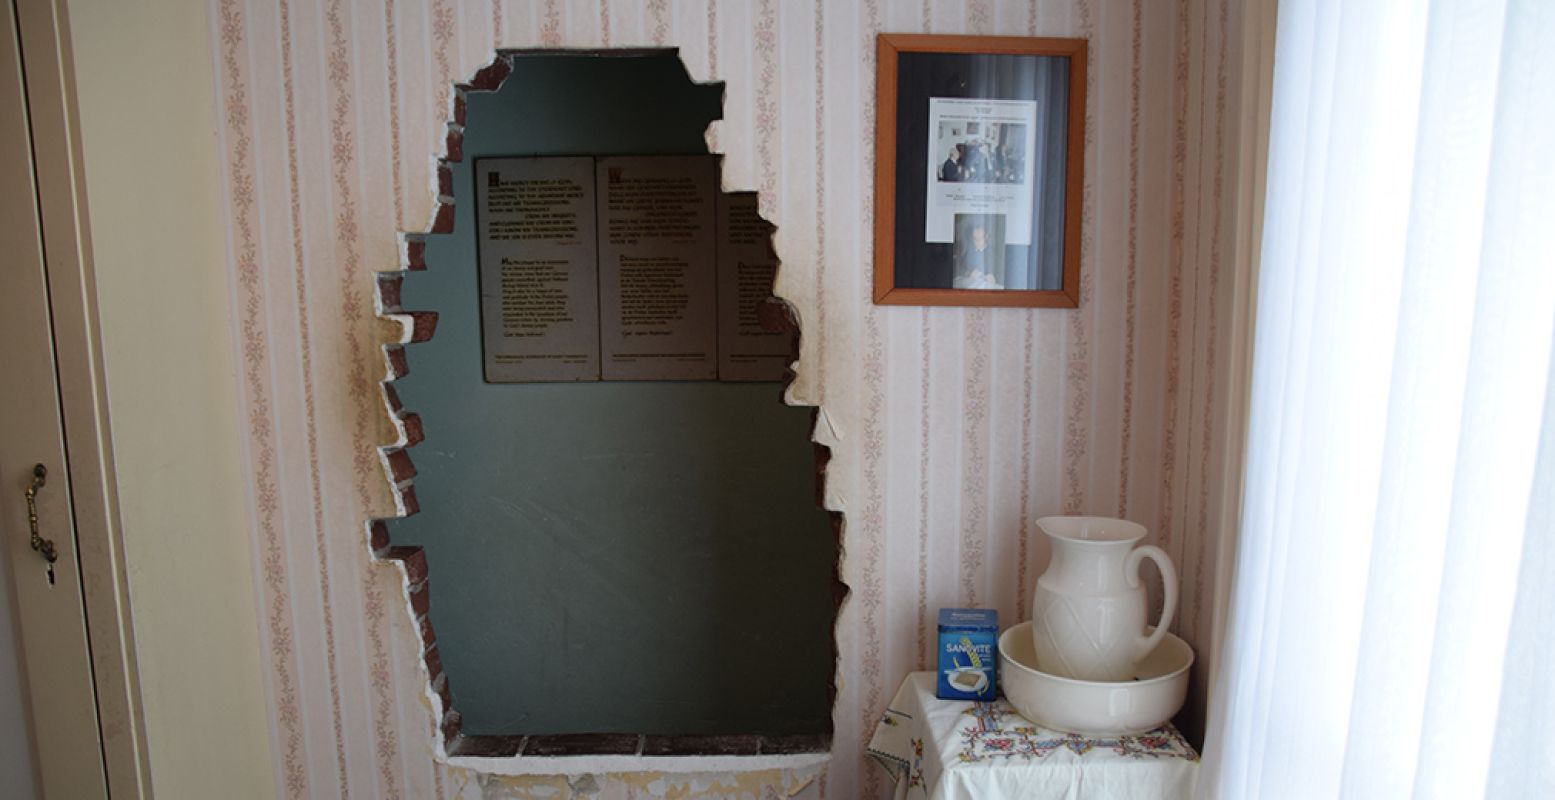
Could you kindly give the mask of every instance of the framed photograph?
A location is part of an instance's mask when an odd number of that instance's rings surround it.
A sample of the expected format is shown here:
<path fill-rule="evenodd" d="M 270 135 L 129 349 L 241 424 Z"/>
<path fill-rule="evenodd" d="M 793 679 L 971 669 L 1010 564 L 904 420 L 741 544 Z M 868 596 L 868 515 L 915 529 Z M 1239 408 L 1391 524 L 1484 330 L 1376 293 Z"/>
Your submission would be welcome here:
<path fill-rule="evenodd" d="M 1079 307 L 1087 42 L 1083 39 L 881 34 L 878 39 L 875 258 L 875 300 L 876 304 L 1045 307 Z"/>

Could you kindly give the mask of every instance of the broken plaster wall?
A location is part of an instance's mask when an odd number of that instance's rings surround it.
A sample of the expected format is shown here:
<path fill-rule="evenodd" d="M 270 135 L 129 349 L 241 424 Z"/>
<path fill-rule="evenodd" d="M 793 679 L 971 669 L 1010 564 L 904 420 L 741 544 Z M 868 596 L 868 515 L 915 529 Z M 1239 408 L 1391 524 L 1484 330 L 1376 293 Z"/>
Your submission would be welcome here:
<path fill-rule="evenodd" d="M 928 665 L 933 610 L 950 604 L 995 606 L 1006 623 L 1020 619 L 1046 555 L 1031 520 L 1053 512 L 1123 515 L 1145 523 L 1179 563 L 1185 598 L 1175 627 L 1211 662 L 1209 606 L 1219 533 L 1210 523 L 1223 486 L 1212 457 L 1226 433 L 1218 385 L 1227 348 L 1216 348 L 1226 313 L 1229 203 L 1222 163 L 1236 82 L 1227 65 L 1230 0 L 875 1 L 580 0 L 426 0 L 211 0 L 206 4 L 222 214 L 229 307 L 242 456 L 269 752 L 257 750 L 284 796 L 430 797 L 553 796 L 728 796 L 735 785 L 755 796 L 883 797 L 890 783 L 862 751 L 871 727 L 905 673 Z M 827 502 L 847 515 L 842 576 L 853 590 L 839 617 L 839 690 L 833 760 L 824 774 L 499 779 L 445 766 L 433 757 L 432 720 L 398 569 L 369 560 L 362 521 L 395 513 L 374 446 L 394 440 L 377 387 L 385 372 L 377 346 L 400 332 L 374 318 L 372 273 L 402 263 L 397 231 L 427 230 L 435 201 L 433 158 L 443 147 L 453 85 L 490 60 L 495 47 L 677 46 L 693 78 L 726 81 L 725 119 L 708 131 L 712 150 L 726 154 L 725 189 L 761 191 L 763 214 L 778 226 L 779 292 L 795 304 L 805 333 L 794 400 L 825 409 L 820 438 L 833 447 Z M 1079 311 L 885 307 L 870 304 L 875 31 L 1085 36 L 1091 39 L 1082 305 Z"/>
<path fill-rule="evenodd" d="M 571 777 L 506 777 L 463 772 L 456 775 L 456 796 L 477 797 L 483 800 L 540 800 L 544 798 L 590 800 L 631 800 L 637 798 L 673 798 L 679 800 L 766 800 L 815 798 L 820 796 L 819 772 L 813 769 L 800 771 L 776 770 L 721 774 L 685 775 L 651 772 L 620 775 L 587 775 Z"/>

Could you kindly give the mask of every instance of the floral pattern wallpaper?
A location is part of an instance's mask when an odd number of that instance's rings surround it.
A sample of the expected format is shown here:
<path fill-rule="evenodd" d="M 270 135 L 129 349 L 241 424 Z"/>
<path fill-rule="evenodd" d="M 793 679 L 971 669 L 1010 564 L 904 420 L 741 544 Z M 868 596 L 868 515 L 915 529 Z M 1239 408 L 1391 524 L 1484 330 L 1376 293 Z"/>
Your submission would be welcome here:
<path fill-rule="evenodd" d="M 1214 510 L 1234 484 L 1219 467 L 1233 411 L 1225 404 L 1234 219 L 1229 122 L 1237 114 L 1233 8 L 1220 0 L 209 0 L 228 226 L 232 313 L 239 343 L 252 533 L 277 780 L 287 797 L 886 797 L 890 778 L 863 754 L 874 725 L 905 674 L 930 666 L 933 616 L 941 605 L 997 607 L 1005 624 L 1021 620 L 1047 555 L 1033 521 L 1043 515 L 1086 512 L 1141 521 L 1177 562 L 1184 590 L 1175 629 L 1199 649 L 1201 670 L 1187 716 L 1202 712 L 1221 532 Z M 635 774 L 537 778 L 500 777 L 440 763 L 434 753 L 434 719 L 400 567 L 371 560 L 365 520 L 399 513 L 376 448 L 397 441 L 377 384 L 386 377 L 381 347 L 403 333 L 374 314 L 374 272 L 402 269 L 405 233 L 430 228 L 454 86 L 491 61 L 495 48 L 676 47 L 692 78 L 726 83 L 725 117 L 707 131 L 712 150 L 725 154 L 725 189 L 758 191 L 782 261 L 776 290 L 799 310 L 804 340 L 790 402 L 823 408 L 815 438 L 832 447 L 825 502 L 845 515 L 843 578 L 852 589 L 840 612 L 834 747 L 825 767 L 709 775 Z M 878 307 L 871 304 L 876 32 L 1083 36 L 1090 41 L 1080 310 Z"/>

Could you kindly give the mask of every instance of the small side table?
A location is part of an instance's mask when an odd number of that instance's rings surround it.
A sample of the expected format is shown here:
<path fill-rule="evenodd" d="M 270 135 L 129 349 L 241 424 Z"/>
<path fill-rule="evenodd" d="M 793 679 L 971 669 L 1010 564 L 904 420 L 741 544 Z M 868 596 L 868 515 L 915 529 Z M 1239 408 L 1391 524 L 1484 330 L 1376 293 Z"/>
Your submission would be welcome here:
<path fill-rule="evenodd" d="M 935 673 L 919 672 L 908 675 L 877 727 L 867 749 L 894 777 L 896 800 L 985 800 L 1047 798 L 1126 800 L 1184 800 L 1191 796 L 1199 765 L 1199 755 L 1170 723 L 1145 734 L 1092 738 L 1049 730 L 1025 719 L 1004 699 L 992 703 L 942 700 L 935 697 Z"/>

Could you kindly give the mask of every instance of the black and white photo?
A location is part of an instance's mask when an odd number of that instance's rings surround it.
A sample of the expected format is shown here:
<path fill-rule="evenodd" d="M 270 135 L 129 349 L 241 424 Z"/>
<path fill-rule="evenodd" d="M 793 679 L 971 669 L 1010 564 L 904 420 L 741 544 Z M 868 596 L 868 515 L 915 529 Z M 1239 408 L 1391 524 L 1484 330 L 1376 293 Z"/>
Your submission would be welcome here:
<path fill-rule="evenodd" d="M 1081 39 L 882 34 L 878 38 L 875 270 L 875 302 L 884 304 L 1076 307 L 1080 301 L 1080 243 L 1085 137 L 1086 40 Z"/>
<path fill-rule="evenodd" d="M 972 214 L 955 216 L 955 229 L 952 289 L 997 290 L 1006 289 L 1005 246 L 1005 217 L 1001 214 Z"/>

